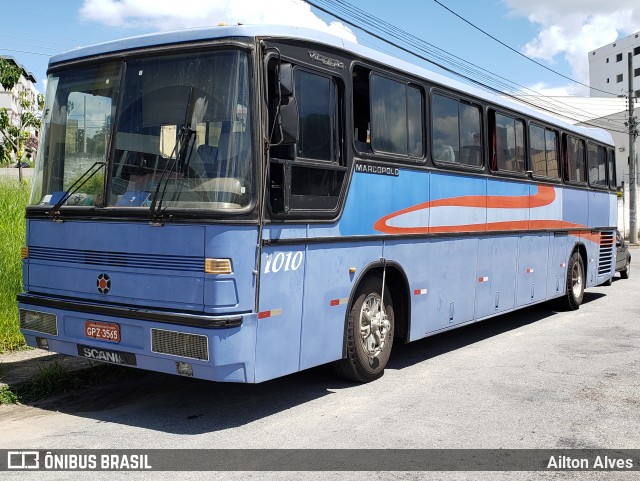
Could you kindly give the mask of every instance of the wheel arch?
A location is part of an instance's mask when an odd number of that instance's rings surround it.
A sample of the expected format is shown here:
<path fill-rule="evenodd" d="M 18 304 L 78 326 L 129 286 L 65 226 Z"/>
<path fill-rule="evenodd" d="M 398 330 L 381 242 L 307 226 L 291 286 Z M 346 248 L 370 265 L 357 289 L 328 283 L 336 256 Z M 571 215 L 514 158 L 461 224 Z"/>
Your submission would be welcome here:
<path fill-rule="evenodd" d="M 381 260 L 370 263 L 360 272 L 354 283 L 349 297 L 343 325 L 343 340 L 342 353 L 343 359 L 347 354 L 347 333 L 350 309 L 353 304 L 356 293 L 363 282 L 371 276 L 376 276 L 382 279 L 383 271 L 386 264 L 386 285 L 390 292 L 393 300 L 394 312 L 396 320 L 394 328 L 394 337 L 409 340 L 410 318 L 410 307 L 409 285 L 407 276 L 404 270 L 400 264 L 394 261 L 386 260 Z"/>
<path fill-rule="evenodd" d="M 586 286 L 586 279 L 588 279 L 588 271 L 589 267 L 587 251 L 586 246 L 581 242 L 577 242 L 574 246 L 569 256 L 569 259 L 573 254 L 576 250 L 582 258 L 583 266 L 585 274 L 585 288 Z"/>

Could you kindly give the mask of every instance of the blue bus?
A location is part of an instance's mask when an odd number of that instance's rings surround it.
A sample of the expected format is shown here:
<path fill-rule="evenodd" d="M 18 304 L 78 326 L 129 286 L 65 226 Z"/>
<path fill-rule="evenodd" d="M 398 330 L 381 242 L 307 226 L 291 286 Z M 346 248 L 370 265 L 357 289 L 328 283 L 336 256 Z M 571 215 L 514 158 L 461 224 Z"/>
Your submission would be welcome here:
<path fill-rule="evenodd" d="M 26 209 L 27 245 L 22 251 L 24 292 L 18 295 L 20 327 L 29 345 L 60 353 L 161 372 L 217 381 L 256 383 L 330 362 L 340 376 L 361 383 L 381 377 L 394 343 L 408 342 L 554 298 L 570 310 L 579 308 L 585 288 L 609 282 L 614 274 L 614 245 L 617 210 L 614 147 L 605 131 L 575 126 L 519 104 L 331 35 L 289 27 L 225 26 L 216 28 L 150 35 L 73 50 L 50 59 L 43 125 L 30 204 Z"/>

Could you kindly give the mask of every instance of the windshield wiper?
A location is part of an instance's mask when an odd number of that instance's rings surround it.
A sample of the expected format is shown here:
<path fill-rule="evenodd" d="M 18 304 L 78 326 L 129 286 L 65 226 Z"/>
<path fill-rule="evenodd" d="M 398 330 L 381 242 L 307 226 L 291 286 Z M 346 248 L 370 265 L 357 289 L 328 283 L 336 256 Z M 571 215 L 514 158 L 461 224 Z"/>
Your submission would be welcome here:
<path fill-rule="evenodd" d="M 97 161 L 86 170 L 63 194 L 61 197 L 47 214 L 53 218 L 60 215 L 59 208 L 74 194 L 90 179 L 106 165 L 106 161 Z"/>
<path fill-rule="evenodd" d="M 185 125 L 181 129 L 177 137 L 176 143 L 170 157 L 175 153 L 175 157 L 166 165 L 157 183 L 150 207 L 150 212 L 153 223 L 157 223 L 162 221 L 163 215 L 161 209 L 170 176 L 176 166 L 180 165 L 189 145 L 191 144 L 191 138 L 196 132 Z M 162 187 L 162 193 L 159 192 Z"/>
<path fill-rule="evenodd" d="M 194 89 L 191 85 L 185 111 L 185 117 L 184 124 L 177 136 L 175 145 L 169 157 L 172 160 L 165 166 L 157 183 L 150 207 L 151 224 L 162 224 L 163 214 L 161 210 L 162 204 L 166 191 L 170 175 L 174 168 L 182 162 L 182 159 L 190 143 L 191 137 L 196 132 L 189 127 L 189 116 Z M 159 194 L 162 187 L 162 195 Z"/>

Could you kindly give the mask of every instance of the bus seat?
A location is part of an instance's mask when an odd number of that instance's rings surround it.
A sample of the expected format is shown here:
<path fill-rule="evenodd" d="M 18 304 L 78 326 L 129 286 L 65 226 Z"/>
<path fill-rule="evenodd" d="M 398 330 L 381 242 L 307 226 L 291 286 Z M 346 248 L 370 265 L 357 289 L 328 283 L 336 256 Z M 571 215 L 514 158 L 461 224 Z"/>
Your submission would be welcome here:
<path fill-rule="evenodd" d="M 218 148 L 205 144 L 203 144 L 198 146 L 196 150 L 198 155 L 201 159 L 206 173 L 209 178 L 215 177 L 218 169 L 216 168 L 218 152 Z"/>
<path fill-rule="evenodd" d="M 448 162 L 454 162 L 456 161 L 455 154 L 453 147 L 448 145 L 443 145 L 439 154 L 436 158 L 436 160 Z"/>

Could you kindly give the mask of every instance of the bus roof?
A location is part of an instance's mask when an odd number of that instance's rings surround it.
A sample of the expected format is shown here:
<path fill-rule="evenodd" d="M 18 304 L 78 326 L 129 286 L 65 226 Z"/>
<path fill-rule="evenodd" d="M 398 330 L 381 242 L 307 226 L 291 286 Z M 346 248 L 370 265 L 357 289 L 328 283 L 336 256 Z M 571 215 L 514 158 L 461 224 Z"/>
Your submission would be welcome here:
<path fill-rule="evenodd" d="M 392 56 L 325 32 L 292 26 L 278 25 L 235 25 L 193 29 L 162 33 L 156 33 L 122 39 L 80 48 L 56 55 L 50 59 L 49 66 L 57 64 L 110 53 L 170 44 L 186 43 L 231 37 L 262 38 L 286 38 L 313 42 L 341 49 L 359 56 L 403 71 L 464 93 L 556 125 L 560 127 L 611 145 L 613 141 L 610 133 L 603 129 L 578 126 L 574 125 L 554 116 L 482 89 L 442 75 Z"/>

